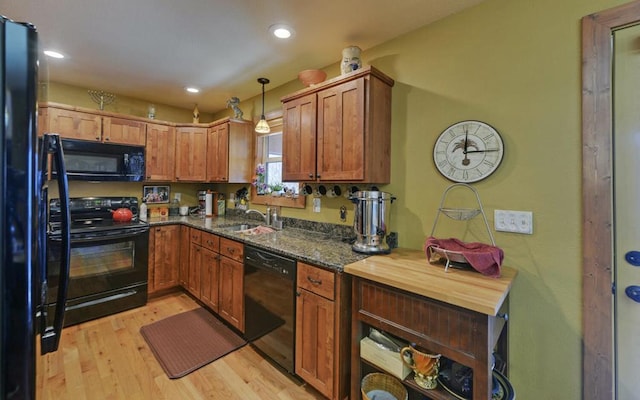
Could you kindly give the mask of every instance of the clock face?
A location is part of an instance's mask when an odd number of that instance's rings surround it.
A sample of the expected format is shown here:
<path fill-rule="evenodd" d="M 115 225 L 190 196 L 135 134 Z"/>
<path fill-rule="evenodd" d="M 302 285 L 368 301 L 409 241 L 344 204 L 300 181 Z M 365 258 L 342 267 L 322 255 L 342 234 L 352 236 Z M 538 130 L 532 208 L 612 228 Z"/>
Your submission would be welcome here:
<path fill-rule="evenodd" d="M 440 173 L 450 180 L 456 182 L 470 183 L 479 181 L 491 175 L 498 167 L 503 159 L 504 151 L 504 144 L 498 132 L 491 126 L 482 122 L 469 120 L 457 123 L 444 130 L 436 140 L 433 152 L 433 157 L 436 167 Z"/>

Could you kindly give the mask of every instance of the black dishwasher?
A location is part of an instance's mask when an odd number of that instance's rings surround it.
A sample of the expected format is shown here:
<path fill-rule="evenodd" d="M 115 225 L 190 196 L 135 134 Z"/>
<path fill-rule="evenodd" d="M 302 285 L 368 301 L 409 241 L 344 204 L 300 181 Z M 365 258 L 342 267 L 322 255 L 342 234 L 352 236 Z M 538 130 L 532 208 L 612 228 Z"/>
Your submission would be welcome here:
<path fill-rule="evenodd" d="M 250 246 L 245 246 L 244 257 L 245 328 L 245 339 L 262 353 L 274 361 L 288 372 L 294 375 L 294 350 L 296 261 Z"/>

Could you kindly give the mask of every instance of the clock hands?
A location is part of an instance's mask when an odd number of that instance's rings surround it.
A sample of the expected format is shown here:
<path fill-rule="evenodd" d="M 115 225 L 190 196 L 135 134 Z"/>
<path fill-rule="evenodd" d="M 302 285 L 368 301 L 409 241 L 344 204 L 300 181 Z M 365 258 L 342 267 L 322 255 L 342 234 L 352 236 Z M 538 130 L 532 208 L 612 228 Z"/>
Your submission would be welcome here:
<path fill-rule="evenodd" d="M 483 150 L 472 150 L 463 152 L 466 154 L 473 153 L 477 153 L 494 152 L 501 150 L 499 149 L 487 149 Z"/>
<path fill-rule="evenodd" d="M 467 156 L 468 140 L 468 128 L 465 124 L 463 128 L 465 133 L 465 134 L 463 150 L 464 158 L 462 161 L 462 165 L 466 166 L 470 164 L 470 161 Z"/>

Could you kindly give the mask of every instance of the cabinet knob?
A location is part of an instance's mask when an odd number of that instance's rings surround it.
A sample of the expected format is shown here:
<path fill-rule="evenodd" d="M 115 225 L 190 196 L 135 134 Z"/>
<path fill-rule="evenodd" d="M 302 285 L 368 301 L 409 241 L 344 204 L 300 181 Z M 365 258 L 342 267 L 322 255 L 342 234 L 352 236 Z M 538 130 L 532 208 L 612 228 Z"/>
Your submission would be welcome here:
<path fill-rule="evenodd" d="M 321 175 L 317 174 L 319 175 L 316 175 L 316 178 L 319 179 L 321 178 Z"/>
<path fill-rule="evenodd" d="M 309 174 L 309 178 L 313 178 L 313 174 Z"/>
<path fill-rule="evenodd" d="M 103 140 L 108 141 L 111 139 L 108 137 L 107 137 Z"/>
<path fill-rule="evenodd" d="M 100 140 L 100 136 L 96 136 L 95 139 L 99 141 Z"/>

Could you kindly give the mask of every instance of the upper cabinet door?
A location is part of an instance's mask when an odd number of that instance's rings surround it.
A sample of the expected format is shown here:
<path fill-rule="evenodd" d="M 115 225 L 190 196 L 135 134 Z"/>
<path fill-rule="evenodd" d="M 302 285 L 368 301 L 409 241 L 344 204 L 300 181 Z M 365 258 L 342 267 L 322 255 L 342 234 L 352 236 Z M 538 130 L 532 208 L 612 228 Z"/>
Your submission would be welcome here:
<path fill-rule="evenodd" d="M 229 177 L 229 131 L 227 122 L 210 128 L 209 127 L 207 141 L 207 181 L 214 182 L 227 182 Z"/>
<path fill-rule="evenodd" d="M 146 145 L 145 149 L 146 177 L 146 181 L 160 181 L 169 182 L 175 180 L 175 150 L 176 136 L 174 127 L 166 125 L 148 123 L 146 129 Z"/>
<path fill-rule="evenodd" d="M 102 134 L 101 116 L 94 114 L 58 108 L 49 107 L 47 111 L 48 117 L 48 133 L 57 133 L 66 138 L 97 141 L 102 141 L 101 132 Z"/>
<path fill-rule="evenodd" d="M 365 132 L 364 128 L 365 104 L 365 92 L 364 77 L 318 92 L 317 159 L 317 179 L 325 181 L 360 181 L 364 179 L 365 154 Z"/>
<path fill-rule="evenodd" d="M 250 121 L 226 119 L 209 128 L 207 140 L 207 182 L 247 183 L 251 181 L 254 169 L 253 162 L 253 152 L 255 141 L 253 130 L 253 125 Z"/>
<path fill-rule="evenodd" d="M 284 181 L 312 181 L 316 180 L 316 132 L 317 121 L 316 117 L 317 99 L 315 92 L 283 104 L 283 168 L 282 175 Z"/>
<path fill-rule="evenodd" d="M 207 135 L 207 127 L 178 127 L 176 130 L 176 175 L 175 177 L 177 181 L 194 182 L 204 182 L 206 178 Z"/>
<path fill-rule="evenodd" d="M 102 138 L 103 142 L 144 146 L 146 141 L 146 123 L 142 121 L 131 120 L 127 119 L 104 116 L 102 122 Z"/>
<path fill-rule="evenodd" d="M 283 177 L 284 181 L 357 182 L 384 184 L 390 182 L 391 95 L 391 91 L 394 81 L 373 67 L 369 66 L 348 74 L 326 81 L 283 98 L 284 125 L 283 130 Z"/>

